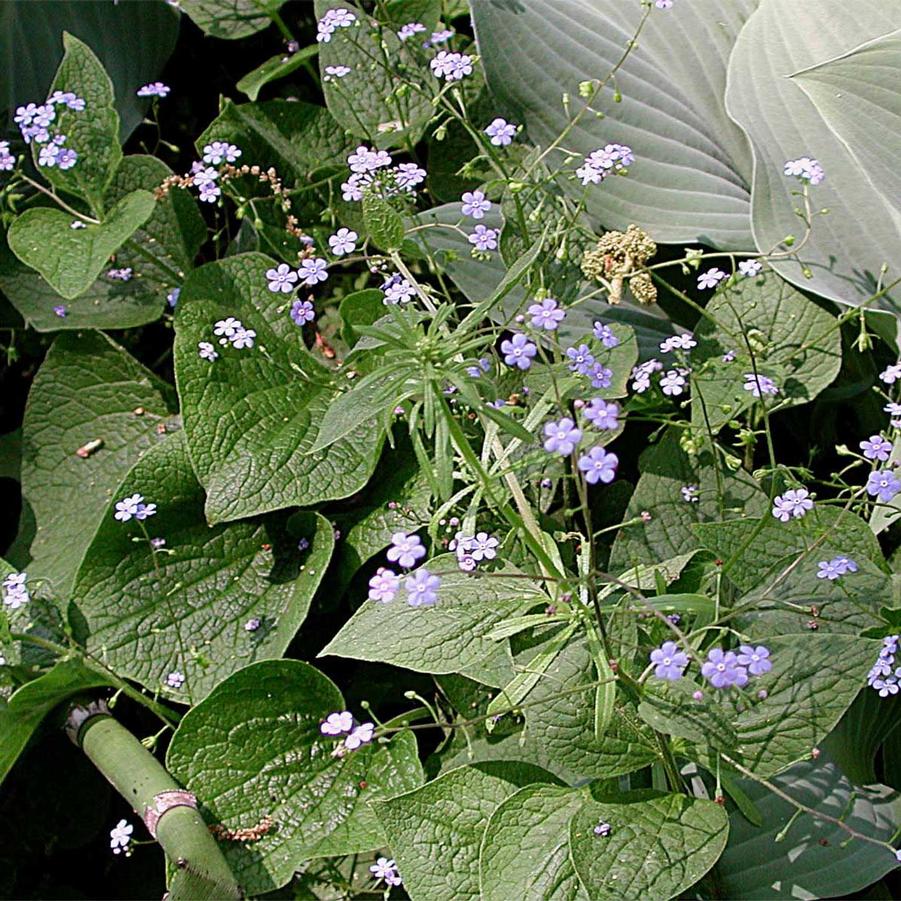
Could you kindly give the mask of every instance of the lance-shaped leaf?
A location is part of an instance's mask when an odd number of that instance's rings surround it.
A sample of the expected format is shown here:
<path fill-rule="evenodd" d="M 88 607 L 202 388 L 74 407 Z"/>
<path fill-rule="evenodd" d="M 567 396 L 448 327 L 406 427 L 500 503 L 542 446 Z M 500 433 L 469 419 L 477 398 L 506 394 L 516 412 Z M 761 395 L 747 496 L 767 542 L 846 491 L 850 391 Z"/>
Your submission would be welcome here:
<path fill-rule="evenodd" d="M 57 598 L 68 598 L 76 572 L 118 486 L 141 455 L 164 440 L 158 430 L 173 426 L 174 392 L 101 332 L 59 335 L 32 384 L 23 424 L 22 489 L 36 520 L 36 532 L 30 548 L 29 571 L 48 582 Z"/>
<path fill-rule="evenodd" d="M 801 157 L 815 157 L 826 171 L 825 181 L 809 188 L 813 213 L 828 207 L 829 215 L 814 215 L 810 239 L 797 251 L 800 263 L 789 257 L 773 264 L 791 282 L 839 302 L 858 304 L 875 292 L 882 264 L 894 265 L 901 236 L 901 215 L 897 195 L 889 196 L 895 180 L 876 188 L 876 181 L 892 161 L 880 151 L 884 165 L 870 172 L 861 166 L 846 137 L 836 133 L 803 88 L 803 79 L 789 77 L 844 55 L 901 27 L 901 8 L 892 0 L 827 0 L 793 10 L 791 34 L 785 28 L 785 6 L 778 0 L 764 0 L 740 33 L 730 60 L 726 103 L 729 114 L 743 127 L 751 142 L 755 160 L 752 193 L 752 225 L 757 248 L 766 252 L 779 245 L 787 235 L 803 236 L 804 226 L 794 211 L 800 206 L 798 180 L 783 175 L 784 162 Z M 898 310 L 898 293 L 878 301 L 883 308 Z M 895 90 L 889 71 L 886 91 Z M 871 121 L 867 135 L 876 133 Z M 806 279 L 802 266 L 813 274 Z"/>
<path fill-rule="evenodd" d="M 249 97 L 251 101 L 256 101 L 260 91 L 265 85 L 285 77 L 295 71 L 319 52 L 319 44 L 312 44 L 292 54 L 281 53 L 272 57 L 240 79 L 235 87 Z"/>
<path fill-rule="evenodd" d="M 627 178 L 608 178 L 603 184 L 589 186 L 585 194 L 589 214 L 608 228 L 623 229 L 638 222 L 659 242 L 705 241 L 716 246 L 751 249 L 749 190 L 751 167 L 746 139 L 726 114 L 723 103 L 727 62 L 738 33 L 758 0 L 739 0 L 725 5 L 714 0 L 696 0 L 674 16 L 651 9 L 637 44 L 616 73 L 615 89 L 623 100 L 615 102 L 614 84 L 609 83 L 591 105 L 605 114 L 602 119 L 588 111 L 566 135 L 564 146 L 582 156 L 613 141 L 631 146 L 637 156 Z M 488 83 L 494 94 L 517 109 L 532 141 L 544 148 L 559 137 L 586 102 L 579 94 L 579 83 L 606 79 L 628 48 L 645 10 L 640 5 L 611 0 L 557 0 L 552 4 L 534 0 L 512 3 L 475 0 L 472 5 L 475 29 Z M 704 53 L 693 57 L 682 50 L 696 40 L 703 43 Z M 579 182 L 564 181 L 565 187 L 582 197 Z M 563 91 L 569 95 L 568 109 L 560 99 Z"/>
<path fill-rule="evenodd" d="M 179 6 L 192 20 L 199 27 L 209 36 L 229 40 L 245 37 L 264 29 L 271 25 L 284 0 L 182 0 Z"/>
<path fill-rule="evenodd" d="M 149 219 L 155 206 L 154 197 L 148 191 L 138 190 L 123 197 L 98 224 L 88 224 L 83 228 L 72 229 L 73 216 L 57 209 L 37 208 L 26 210 L 11 225 L 7 237 L 10 248 L 20 260 L 40 273 L 57 293 L 68 300 L 84 293 L 107 266 L 111 255 Z"/>
<path fill-rule="evenodd" d="M 198 701 L 226 676 L 250 662 L 281 656 L 302 622 L 332 554 L 334 541 L 331 525 L 316 513 L 303 514 L 288 528 L 282 515 L 208 528 L 204 518 L 204 495 L 188 460 L 183 433 L 174 434 L 140 459 L 116 492 L 116 499 L 137 493 L 158 506 L 156 514 L 145 522 L 146 533 L 135 520 L 118 522 L 110 505 L 78 572 L 72 596 L 74 604 L 71 619 L 78 634 L 115 672 L 182 701 Z M 186 679 L 181 689 L 165 685 L 168 674 L 180 671 Z M 165 549 L 153 550 L 144 534 L 165 539 Z M 306 539 L 310 546 L 301 552 L 298 539 Z M 251 619 L 260 621 L 257 629 L 247 626 Z"/>
<path fill-rule="evenodd" d="M 362 853 L 384 845 L 383 825 L 367 803 L 416 788 L 423 779 L 412 732 L 398 734 L 388 746 L 368 745 L 342 756 L 334 756 L 339 739 L 321 734 L 320 725 L 330 713 L 345 709 L 341 693 L 328 678 L 304 662 L 286 660 L 257 663 L 241 670 L 216 687 L 211 694 L 184 717 L 169 747 L 166 763 L 171 773 L 202 800 L 202 810 L 208 821 L 232 830 L 252 828 L 268 815 L 273 825 L 254 843 L 224 842 L 222 848 L 234 873 L 249 895 L 256 896 L 283 886 L 303 863 L 315 857 Z"/>
<path fill-rule="evenodd" d="M 175 369 L 192 463 L 207 493 L 206 512 L 211 523 L 297 505 L 309 505 L 350 495 L 365 485 L 374 467 L 383 438 L 377 430 L 365 425 L 319 454 L 310 454 L 323 419 L 338 393 L 331 373 L 304 348 L 301 333 L 289 316 L 291 301 L 266 290 L 266 271 L 277 263 L 261 254 L 242 254 L 202 267 L 189 278 L 182 292 L 176 319 Z M 198 342 L 215 342 L 214 322 L 232 315 L 257 334 L 253 348 L 218 347 L 219 359 L 211 363 L 198 356 Z"/>
<path fill-rule="evenodd" d="M 60 301 L 59 296 L 43 277 L 17 259 L 4 243 L 0 243 L 0 287 L 29 325 L 41 331 L 92 328 L 123 328 L 143 324 L 158 318 L 171 291 L 182 284 L 207 233 L 206 227 L 194 201 L 185 191 L 175 189 L 157 201 L 149 218 L 115 251 L 115 268 L 131 268 L 133 275 L 128 281 L 110 279 L 103 271 L 83 293 L 66 305 L 65 318 L 53 311 Z M 135 190 L 152 191 L 173 173 L 164 163 L 150 156 L 130 155 L 122 160 L 103 199 L 108 209 Z"/>
<path fill-rule="evenodd" d="M 521 763 L 497 762 L 464 767 L 449 772 L 413 791 L 374 805 L 377 814 L 384 823 L 389 845 L 410 894 L 419 901 L 444 901 L 448 898 L 479 900 L 479 852 L 490 816 L 504 800 L 519 789 L 533 783 L 556 783 L 555 777 L 540 768 Z"/>
<path fill-rule="evenodd" d="M 535 606 L 548 604 L 548 596 L 511 566 L 488 574 L 467 574 L 459 570 L 454 556 L 448 554 L 428 562 L 429 571 L 441 577 L 437 604 L 429 607 L 412 607 L 407 604 L 403 587 L 393 602 L 381 603 L 367 600 L 320 654 L 385 662 L 417 671 L 438 674 L 462 672 L 482 682 L 500 687 L 514 677 L 508 644 L 495 642 L 487 636 L 497 622 Z"/>

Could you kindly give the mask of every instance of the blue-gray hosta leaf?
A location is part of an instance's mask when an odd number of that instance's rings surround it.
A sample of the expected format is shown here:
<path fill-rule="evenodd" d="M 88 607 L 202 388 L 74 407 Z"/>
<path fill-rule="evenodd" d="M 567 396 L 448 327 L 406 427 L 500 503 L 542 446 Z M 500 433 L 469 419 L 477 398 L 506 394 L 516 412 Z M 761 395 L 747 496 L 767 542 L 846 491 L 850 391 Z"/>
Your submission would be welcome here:
<path fill-rule="evenodd" d="M 252 253 L 230 257 L 195 270 L 183 289 L 176 315 L 175 371 L 192 463 L 207 493 L 206 514 L 212 523 L 294 506 L 304 506 L 348 496 L 364 486 L 372 472 L 383 440 L 379 429 L 366 425 L 317 454 L 311 454 L 322 420 L 338 393 L 332 374 L 305 349 L 300 331 L 290 318 L 291 297 L 267 291 L 266 271 L 278 263 L 265 255 Z M 214 323 L 231 316 L 256 333 L 253 347 L 216 346 L 219 358 L 211 362 L 198 356 L 199 342 L 215 343 Z"/>
<path fill-rule="evenodd" d="M 397 733 L 388 745 L 371 744 L 340 757 L 334 755 L 337 739 L 320 733 L 320 724 L 331 713 L 345 709 L 341 693 L 328 678 L 304 662 L 287 660 L 256 663 L 239 671 L 219 685 L 184 717 L 167 752 L 167 766 L 173 776 L 202 799 L 202 810 L 208 821 L 232 830 L 252 828 L 267 816 L 272 823 L 257 842 L 228 841 L 222 847 L 230 866 L 248 895 L 258 896 L 283 886 L 301 865 L 316 857 L 355 854 L 377 849 L 385 844 L 383 825 L 367 803 L 414 789 L 424 781 L 412 732 Z"/>
<path fill-rule="evenodd" d="M 747 140 L 726 114 L 723 102 L 727 62 L 737 35 L 759 0 L 735 0 L 727 5 L 714 0 L 696 0 L 668 13 L 652 9 L 637 44 L 615 76 L 622 101 L 616 104 L 610 83 L 593 105 L 605 118 L 588 113 L 567 135 L 563 146 L 582 156 L 611 142 L 629 145 L 637 158 L 627 178 L 612 178 L 588 188 L 586 195 L 588 213 L 608 228 L 624 229 L 633 222 L 647 229 L 655 240 L 668 243 L 698 241 L 734 249 L 751 249 L 749 184 L 751 169 Z M 498 97 L 520 111 L 532 141 L 545 148 L 561 134 L 585 103 L 577 89 L 582 81 L 604 79 L 621 58 L 636 31 L 643 12 L 641 4 L 609 0 L 521 0 L 515 3 L 474 0 L 472 7 L 476 35 L 489 86 Z M 702 45 L 702 53 L 686 54 L 684 47 Z M 565 182 L 580 197 L 584 190 L 574 181 Z M 570 96 L 568 113 L 561 99 L 565 91 Z"/>
<path fill-rule="evenodd" d="M 273 18 L 286 0 L 180 0 L 179 6 L 208 36 L 230 40 L 237 39 L 251 35 L 272 25 Z"/>
<path fill-rule="evenodd" d="M 144 455 L 127 475 L 115 495 L 116 499 L 138 494 L 158 508 L 144 523 L 116 520 L 110 505 L 78 571 L 73 592 L 72 624 L 87 647 L 117 673 L 183 702 L 197 702 L 225 677 L 250 662 L 282 656 L 303 621 L 333 552 L 333 527 L 317 513 L 304 513 L 286 524 L 284 514 L 210 527 L 204 519 L 204 495 L 189 461 L 183 433 L 178 432 Z M 154 550 L 145 536 L 165 539 L 165 547 Z M 299 547 L 300 538 L 307 541 L 306 550 Z"/>
<path fill-rule="evenodd" d="M 751 142 L 755 159 L 752 193 L 752 222 L 755 241 L 760 251 L 771 251 L 788 235 L 801 236 L 805 228 L 794 211 L 799 205 L 797 180 L 783 175 L 784 162 L 805 156 L 817 158 L 827 173 L 824 182 L 810 188 L 812 210 L 829 209 L 828 215 L 815 215 L 811 237 L 797 254 L 813 276 L 805 279 L 800 263 L 788 258 L 773 264 L 784 277 L 803 288 L 844 303 L 858 304 L 875 292 L 883 264 L 890 266 L 888 279 L 898 277 L 894 267 L 901 238 L 901 211 L 897 198 L 884 192 L 893 184 L 873 186 L 883 167 L 866 171 L 847 140 L 829 126 L 837 121 L 827 109 L 821 112 L 805 91 L 803 79 L 789 77 L 833 60 L 901 27 L 901 7 L 893 0 L 822 0 L 815 5 L 792 6 L 781 0 L 764 0 L 741 32 L 730 60 L 726 103 L 729 114 L 743 127 Z M 882 308 L 898 310 L 898 292 L 879 301 Z M 865 143 L 873 144 L 872 119 Z"/>

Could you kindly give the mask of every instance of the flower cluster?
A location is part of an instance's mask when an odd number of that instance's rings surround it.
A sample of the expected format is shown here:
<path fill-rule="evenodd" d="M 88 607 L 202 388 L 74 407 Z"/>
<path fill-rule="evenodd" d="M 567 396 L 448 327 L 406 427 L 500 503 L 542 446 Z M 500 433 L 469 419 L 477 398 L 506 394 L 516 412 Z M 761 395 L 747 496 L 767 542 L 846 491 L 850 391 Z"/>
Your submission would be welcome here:
<path fill-rule="evenodd" d="M 383 857 L 379 857 L 376 862 L 369 867 L 372 877 L 377 882 L 384 881 L 387 886 L 392 887 L 401 885 L 403 881 L 398 871 L 394 860 Z"/>
<path fill-rule="evenodd" d="M 466 76 L 472 74 L 473 68 L 473 58 L 468 55 L 456 52 L 440 51 L 435 58 L 430 61 L 430 68 L 436 77 L 443 78 L 449 82 L 462 80 Z"/>
<path fill-rule="evenodd" d="M 793 518 L 801 518 L 814 507 L 814 502 L 806 488 L 798 488 L 789 490 L 774 498 L 774 505 L 771 512 L 773 516 L 783 522 L 787 522 Z"/>
<path fill-rule="evenodd" d="M 158 97 L 163 98 L 167 97 L 170 92 L 170 87 L 161 82 L 157 81 L 143 85 L 136 93 L 138 97 L 144 98 L 151 97 Z"/>
<path fill-rule="evenodd" d="M 127 857 L 131 855 L 130 843 L 131 843 L 134 826 L 123 819 L 122 818 L 110 832 L 110 847 L 113 853 L 117 855 L 124 852 Z"/>
<path fill-rule="evenodd" d="M 632 149 L 628 146 L 616 143 L 611 143 L 602 148 L 594 150 L 584 158 L 582 166 L 575 171 L 583 186 L 600 183 L 613 173 L 627 172 L 627 167 L 633 163 L 635 158 Z"/>
<path fill-rule="evenodd" d="M 827 561 L 819 561 L 818 566 L 817 578 L 833 581 L 847 574 L 857 572 L 859 568 L 856 562 L 852 559 L 844 555 L 839 555 Z"/>
<path fill-rule="evenodd" d="M 374 736 L 375 725 L 371 722 L 356 723 L 352 714 L 347 710 L 330 713 L 320 725 L 320 731 L 322 735 L 332 737 L 341 737 L 341 741 L 333 752 L 333 756 L 340 757 L 350 751 L 357 750 L 362 746 L 371 742 Z"/>
<path fill-rule="evenodd" d="M 891 635 L 882 639 L 882 644 L 876 661 L 870 670 L 867 679 L 868 685 L 879 693 L 880 697 L 885 697 L 898 694 L 901 689 L 901 666 L 895 667 L 898 646 L 901 636 L 897 635 Z"/>
<path fill-rule="evenodd" d="M 143 521 L 157 513 L 157 505 L 153 503 L 145 503 L 143 495 L 136 493 L 117 502 L 116 501 L 114 517 L 117 521 L 126 522 L 133 518 L 139 521 Z"/>
<path fill-rule="evenodd" d="M 338 28 L 346 28 L 351 26 L 357 21 L 357 17 L 350 11 L 345 9 L 329 9 L 317 23 L 317 42 L 324 43 L 329 43 L 332 36 Z"/>
<path fill-rule="evenodd" d="M 10 152 L 10 146 L 8 141 L 0 141 L 0 171 L 12 171 L 16 162 L 16 156 Z"/>
<path fill-rule="evenodd" d="M 241 321 L 231 317 L 215 322 L 213 330 L 214 334 L 219 338 L 219 345 L 224 346 L 230 343 L 235 349 L 252 348 L 257 334 L 254 330 L 245 328 Z"/>
<path fill-rule="evenodd" d="M 351 173 L 347 181 L 341 184 L 343 200 L 350 202 L 358 202 L 362 200 L 365 192 L 370 189 L 385 198 L 415 194 L 416 189 L 426 178 L 426 171 L 414 163 L 393 164 L 393 158 L 385 150 L 376 150 L 360 144 L 354 152 L 348 156 L 347 160 Z"/>
<path fill-rule="evenodd" d="M 733 686 L 742 687 L 749 683 L 749 677 L 763 675 L 772 669 L 769 649 L 764 646 L 741 645 L 737 654 L 733 651 L 714 648 L 709 650 L 707 657 L 701 668 L 701 674 L 714 688 L 721 689 Z M 654 669 L 655 678 L 666 681 L 677 681 L 683 677 L 691 658 L 672 641 L 667 641 L 650 653 L 649 660 Z"/>
<path fill-rule="evenodd" d="M 397 273 L 395 273 L 387 278 L 380 287 L 380 289 L 384 295 L 383 302 L 386 305 L 402 304 L 408 302 L 416 293 L 415 287 Z"/>
<path fill-rule="evenodd" d="M 68 110 L 81 113 L 86 107 L 85 100 L 72 93 L 56 90 L 44 105 L 29 103 L 16 109 L 14 120 L 19 127 L 24 141 L 28 144 L 33 142 L 42 146 L 38 155 L 38 166 L 68 170 L 77 163 L 79 156 L 76 150 L 66 146 L 67 136 L 61 133 L 51 134 L 50 128 L 57 119 L 57 107 L 61 106 Z M 4 168 L 11 168 L 7 144 L 3 157 L 5 164 Z"/>
<path fill-rule="evenodd" d="M 403 579 L 403 586 L 406 592 L 407 603 L 412 607 L 431 606 L 437 603 L 441 579 L 423 567 L 414 571 Z M 392 545 L 387 552 L 388 560 L 403 569 L 412 570 L 427 553 L 418 535 L 398 532 L 393 534 L 391 539 Z M 369 599 L 381 603 L 388 603 L 394 600 L 400 588 L 402 577 L 389 568 L 380 567 L 369 582 Z"/>
<path fill-rule="evenodd" d="M 235 145 L 227 142 L 213 141 L 203 147 L 202 162 L 212 165 L 219 165 L 224 162 L 233 163 L 242 155 L 242 151 Z"/>
<path fill-rule="evenodd" d="M 13 572 L 6 576 L 2 583 L 3 593 L 3 604 L 10 609 L 15 610 L 20 608 L 30 601 L 30 595 L 26 583 L 28 575 L 24 572 Z"/>
<path fill-rule="evenodd" d="M 474 570 L 480 562 L 496 559 L 496 552 L 499 542 L 497 538 L 483 531 L 470 536 L 458 531 L 448 548 L 455 552 L 460 569 L 468 572 Z"/>
<path fill-rule="evenodd" d="M 802 157 L 797 159 L 786 161 L 784 165 L 784 175 L 791 177 L 796 177 L 800 182 L 814 186 L 820 184 L 825 178 L 825 171 L 817 160 L 809 157 Z"/>

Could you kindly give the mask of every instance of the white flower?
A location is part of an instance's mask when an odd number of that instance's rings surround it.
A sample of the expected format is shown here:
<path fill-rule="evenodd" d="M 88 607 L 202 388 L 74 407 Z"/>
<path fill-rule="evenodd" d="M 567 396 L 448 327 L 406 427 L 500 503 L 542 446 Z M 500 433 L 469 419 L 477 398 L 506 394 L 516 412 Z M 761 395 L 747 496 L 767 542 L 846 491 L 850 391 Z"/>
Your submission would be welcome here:
<path fill-rule="evenodd" d="M 251 348 L 254 346 L 254 341 L 256 334 L 255 330 L 242 328 L 229 338 L 231 342 L 236 349 Z"/>
<path fill-rule="evenodd" d="M 726 273 L 718 268 L 712 268 L 698 276 L 698 288 L 702 289 L 715 288 L 720 281 L 726 278 Z"/>
<path fill-rule="evenodd" d="M 364 744 L 371 742 L 374 734 L 374 724 L 370 722 L 366 722 L 356 727 L 344 740 L 344 747 L 348 750 L 356 750 Z"/>
<path fill-rule="evenodd" d="M 134 828 L 132 824 L 128 823 L 125 819 L 121 819 L 110 832 L 110 847 L 114 854 L 120 854 L 128 848 Z"/>
<path fill-rule="evenodd" d="M 136 516 L 144 501 L 143 495 L 137 493 L 118 501 L 115 505 L 114 519 L 123 522 L 127 521 Z"/>
<path fill-rule="evenodd" d="M 198 342 L 198 354 L 200 358 L 213 362 L 218 358 L 218 354 L 211 343 L 207 342 Z"/>
<path fill-rule="evenodd" d="M 677 396 L 682 394 L 686 383 L 682 370 L 669 370 L 660 380 L 660 387 L 664 394 L 670 396 Z"/>
<path fill-rule="evenodd" d="M 233 336 L 237 331 L 243 328 L 241 321 L 229 316 L 227 319 L 217 321 L 214 326 L 214 335 L 229 338 Z"/>
<path fill-rule="evenodd" d="M 353 725 L 353 715 L 348 711 L 343 711 L 330 713 L 324 722 L 321 723 L 320 730 L 323 735 L 335 736 L 351 732 Z"/>
<path fill-rule="evenodd" d="M 168 687 L 175 689 L 179 689 L 185 684 L 185 677 L 183 673 L 179 671 L 171 671 L 166 677 L 165 682 Z"/>
<path fill-rule="evenodd" d="M 762 263 L 758 260 L 746 260 L 739 262 L 738 266 L 740 273 L 745 277 L 750 278 L 759 274 L 762 269 Z"/>

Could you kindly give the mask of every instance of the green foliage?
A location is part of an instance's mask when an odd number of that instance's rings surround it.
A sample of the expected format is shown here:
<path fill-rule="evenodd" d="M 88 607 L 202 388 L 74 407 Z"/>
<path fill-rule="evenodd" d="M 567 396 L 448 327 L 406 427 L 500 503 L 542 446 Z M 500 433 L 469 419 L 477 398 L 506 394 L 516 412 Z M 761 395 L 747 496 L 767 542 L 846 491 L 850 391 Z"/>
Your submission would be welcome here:
<path fill-rule="evenodd" d="M 274 17 L 285 0 L 214 0 L 180 0 L 180 6 L 196 25 L 211 37 L 232 40 L 248 36 L 271 25 Z"/>

